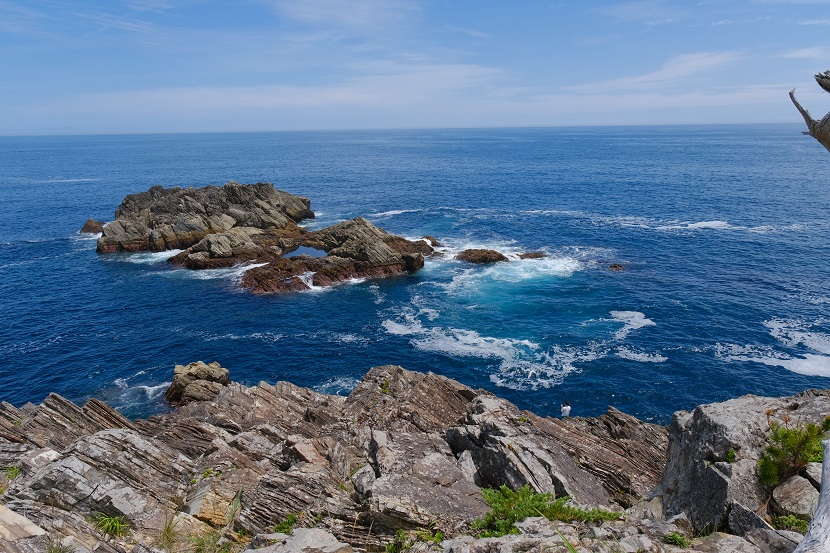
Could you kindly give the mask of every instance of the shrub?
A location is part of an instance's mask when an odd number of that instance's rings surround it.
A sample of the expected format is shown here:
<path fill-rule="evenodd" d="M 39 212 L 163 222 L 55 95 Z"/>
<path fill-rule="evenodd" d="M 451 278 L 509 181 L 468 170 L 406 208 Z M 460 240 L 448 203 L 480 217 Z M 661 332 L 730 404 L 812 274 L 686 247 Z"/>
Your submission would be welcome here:
<path fill-rule="evenodd" d="M 298 518 L 298 514 L 292 514 L 294 513 L 288 515 L 279 523 L 274 526 L 274 532 L 288 534 L 290 534 L 294 526 L 297 522 Z"/>
<path fill-rule="evenodd" d="M 553 500 L 551 493 L 538 493 L 526 485 L 515 491 L 505 486 L 495 489 L 486 488 L 482 490 L 485 500 L 492 510 L 483 517 L 474 521 L 473 527 L 480 530 L 481 537 L 496 537 L 519 532 L 514 523 L 533 516 L 543 516 L 551 520 L 566 522 L 580 521 L 587 522 L 596 522 L 604 520 L 617 520 L 622 514 L 594 508 L 589 510 L 582 509 L 568 504 L 570 499 L 567 495 Z"/>
<path fill-rule="evenodd" d="M 441 531 L 436 529 L 433 524 L 427 527 L 408 532 L 404 530 L 400 529 L 396 531 L 393 541 L 388 544 L 385 549 L 386 553 L 403 553 L 411 550 L 416 543 L 424 543 L 437 544 L 444 540 L 444 535 Z"/>
<path fill-rule="evenodd" d="M 774 486 L 784 479 L 797 473 L 805 468 L 808 462 L 821 462 L 823 457 L 821 440 L 824 433 L 830 429 L 830 416 L 823 421 L 821 426 L 810 423 L 794 426 L 771 423 L 771 432 L 768 446 L 758 463 L 758 475 L 763 484 Z"/>
<path fill-rule="evenodd" d="M 773 525 L 776 530 L 785 530 L 797 532 L 803 534 L 807 532 L 809 522 L 793 515 L 789 515 L 785 516 L 773 517 Z"/>
<path fill-rule="evenodd" d="M 76 549 L 74 545 L 68 544 L 64 544 L 59 541 L 55 541 L 50 539 L 47 545 L 46 553 L 76 553 Z"/>
<path fill-rule="evenodd" d="M 212 530 L 191 538 L 192 550 L 193 553 L 232 553 L 235 547 L 233 543 L 229 541 L 222 541 L 222 532 L 218 530 Z"/>
<path fill-rule="evenodd" d="M 683 548 L 689 547 L 692 543 L 690 539 L 677 532 L 672 532 L 665 536 L 663 541 L 668 544 Z"/>
<path fill-rule="evenodd" d="M 734 449 L 728 449 L 725 454 L 725 458 L 726 462 L 730 463 L 734 463 L 736 459 L 736 453 Z"/>
<path fill-rule="evenodd" d="M 173 553 L 176 544 L 179 540 L 179 535 L 177 527 L 178 523 L 174 515 L 166 517 L 161 531 L 155 541 L 156 546 L 167 553 Z"/>
<path fill-rule="evenodd" d="M 3 467 L 3 471 L 7 480 L 10 482 L 14 480 L 19 477 L 20 473 L 20 468 L 16 464 L 12 466 Z"/>
<path fill-rule="evenodd" d="M 119 517 L 102 513 L 98 513 L 95 518 L 95 527 L 106 536 L 113 537 L 119 537 L 125 535 L 129 529 L 129 525 L 125 521 L 123 516 Z"/>

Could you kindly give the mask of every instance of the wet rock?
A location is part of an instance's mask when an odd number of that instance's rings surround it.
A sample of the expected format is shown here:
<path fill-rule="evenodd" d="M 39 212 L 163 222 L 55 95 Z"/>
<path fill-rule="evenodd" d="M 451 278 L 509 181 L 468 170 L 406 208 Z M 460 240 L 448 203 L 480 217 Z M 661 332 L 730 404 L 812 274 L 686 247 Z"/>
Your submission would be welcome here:
<path fill-rule="evenodd" d="M 522 253 L 518 255 L 519 259 L 525 260 L 526 259 L 540 259 L 548 256 L 543 252 L 537 251 L 529 252 Z"/>
<path fill-rule="evenodd" d="M 226 368 L 221 367 L 217 361 L 207 364 L 200 361 L 182 365 L 176 365 L 173 380 L 165 394 L 166 401 L 176 404 L 184 404 L 194 401 L 204 401 L 214 398 L 222 388 L 230 383 L 229 372 Z"/>
<path fill-rule="evenodd" d="M 438 247 L 442 247 L 442 244 L 436 239 L 432 236 L 428 235 L 422 237 L 422 240 L 425 240 L 430 246 L 434 248 Z"/>
<path fill-rule="evenodd" d="M 624 266 L 618 263 L 613 263 L 608 266 L 609 269 L 616 272 L 619 272 L 624 270 Z"/>
<path fill-rule="evenodd" d="M 497 251 L 485 249 L 467 249 L 457 254 L 456 259 L 470 263 L 481 264 L 487 264 L 497 262 L 503 262 L 508 261 L 507 257 Z"/>
<path fill-rule="evenodd" d="M 80 233 L 89 234 L 98 234 L 102 233 L 103 229 L 104 223 L 93 219 L 88 219 L 79 231 Z"/>

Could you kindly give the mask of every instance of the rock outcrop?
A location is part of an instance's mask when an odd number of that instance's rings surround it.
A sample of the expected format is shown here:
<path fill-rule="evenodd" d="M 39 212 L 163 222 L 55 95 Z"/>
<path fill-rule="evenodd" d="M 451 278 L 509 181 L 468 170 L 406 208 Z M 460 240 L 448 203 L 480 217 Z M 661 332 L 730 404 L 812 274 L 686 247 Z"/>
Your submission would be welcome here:
<path fill-rule="evenodd" d="M 486 264 L 498 262 L 504 262 L 508 261 L 508 258 L 499 252 L 494 250 L 484 249 L 467 249 L 458 253 L 455 257 L 459 260 L 471 263 L 480 264 Z"/>
<path fill-rule="evenodd" d="M 221 187 L 163 189 L 157 185 L 146 192 L 127 196 L 116 212 L 116 219 L 104 227 L 97 248 L 98 253 L 183 250 L 170 258 L 169 263 L 196 270 L 224 268 L 242 264 L 254 264 L 255 268 L 245 272 L 241 285 L 256 293 L 298 291 L 354 279 L 379 277 L 417 271 L 424 266 L 424 257 L 433 254 L 433 249 L 425 240 L 412 241 L 390 234 L 359 217 L 312 233 L 296 224 L 301 220 L 314 217 L 309 199 L 277 190 L 269 182 L 246 185 L 229 183 Z M 325 257 L 286 256 L 302 246 L 326 251 Z"/>
<path fill-rule="evenodd" d="M 313 217 L 309 199 L 277 190 L 269 182 L 246 185 L 231 182 L 221 187 L 211 186 L 200 188 L 166 188 L 155 186 L 146 192 L 128 195 L 115 212 L 115 221 L 105 225 L 97 246 L 98 253 L 149 251 L 160 251 L 190 247 L 209 234 L 224 232 L 235 227 L 251 227 L 261 229 L 282 229 L 295 226 L 296 222 Z"/>
<path fill-rule="evenodd" d="M 313 526 L 352 548 L 382 549 L 399 529 L 438 528 L 448 534 L 460 534 L 488 510 L 479 489 L 480 485 L 529 484 L 540 491 L 571 494 L 580 505 L 622 509 L 595 474 L 580 467 L 562 445 L 549 440 L 552 421 L 533 416 L 527 420 L 515 406 L 490 394 L 437 375 L 416 373 L 393 366 L 373 367 L 348 398 L 324 395 L 283 382 L 247 387 L 230 382 L 211 400 L 194 399 L 170 413 L 130 422 L 96 399 L 81 408 L 54 394 L 41 405 L 18 409 L 8 404 L 0 405 L 0 449 L 5 463 L 20 467 L 20 475 L 10 483 L 1 500 L 54 540 L 70 539 L 93 552 L 100 542 L 113 551 L 129 551 L 127 540 L 151 547 L 167 520 L 175 516 L 190 533 L 204 533 L 213 528 L 229 528 L 229 536 L 267 534 L 276 524 L 299 514 L 298 527 Z M 223 378 L 224 371 L 217 364 L 194 363 L 176 367 L 173 389 L 183 394 L 202 378 Z M 107 540 L 89 523 L 100 513 L 120 517 L 130 526 L 129 538 Z M 585 459 L 605 457 L 605 448 L 629 447 L 606 433 L 608 443 L 594 449 L 600 438 L 585 439 Z M 631 418 L 620 435 L 665 431 Z M 632 457 L 661 457 L 660 442 L 639 444 Z M 228 510 L 241 490 L 242 498 L 238 512 Z M 283 538 L 270 545 L 277 552 L 289 542 Z M 621 478 L 634 481 L 639 475 L 629 474 Z M 500 469 L 513 477 L 499 477 Z"/>
<path fill-rule="evenodd" d="M 349 552 L 380 551 L 395 538 L 414 551 L 569 551 L 565 541 L 579 551 L 681 551 L 667 541 L 689 539 L 687 551 L 752 552 L 791 552 L 801 537 L 769 527 L 757 502 L 771 490 L 758 490 L 748 474 L 764 446 L 766 418 L 788 416 L 809 422 L 829 411 L 830 391 L 814 391 L 782 399 L 746 397 L 677 414 L 670 429 L 648 424 L 611 408 L 599 418 L 541 418 L 485 391 L 475 390 L 442 376 L 410 372 L 394 365 L 372 368 L 347 398 L 322 394 L 284 382 L 247 387 L 233 382 L 220 386 L 212 400 L 195 398 L 170 413 L 130 422 L 100 401 L 91 400 L 81 408 L 53 393 L 40 406 L 0 404 L 0 465 L 17 468 L 0 479 L 6 489 L 0 498 L 0 551 L 40 553 L 51 543 L 74 547 L 77 552 L 144 553 L 160 551 L 165 528 L 175 527 L 173 551 L 191 537 L 228 543 L 232 550 Z M 579 506 L 617 511 L 621 519 L 597 523 L 563 523 L 531 518 L 516 525 L 520 534 L 494 538 L 469 537 L 472 522 L 488 511 L 479 487 L 501 485 L 569 496 Z M 202 377 L 224 380 L 222 367 L 196 363 L 176 367 L 175 387 L 184 392 Z M 104 535 L 94 524 L 102 516 L 117 517 L 127 526 L 125 535 Z M 785 505 L 785 491 L 813 483 L 806 477 L 786 486 L 774 501 Z M 703 538 L 691 538 L 708 524 L 714 532 Z M 728 450 L 736 451 L 731 463 L 726 460 Z"/>
<path fill-rule="evenodd" d="M 90 218 L 85 223 L 79 231 L 80 233 L 87 234 L 98 234 L 103 232 L 104 223 Z"/>
<path fill-rule="evenodd" d="M 185 365 L 175 365 L 173 381 L 165 393 L 165 399 L 169 402 L 179 406 L 194 401 L 205 401 L 215 398 L 224 386 L 227 386 L 230 382 L 228 369 L 221 367 L 217 361 L 206 365 L 202 360 Z"/>
<path fill-rule="evenodd" d="M 805 478 L 782 484 L 786 490 L 776 493 L 761 484 L 757 475 L 757 463 L 766 447 L 771 424 L 788 424 L 819 423 L 830 413 L 830 391 L 811 390 L 789 398 L 770 398 L 746 396 L 720 403 L 701 405 L 691 412 L 682 411 L 675 414 L 669 429 L 668 459 L 661 483 L 664 506 L 667 516 L 686 512 L 697 531 L 728 528 L 730 506 L 735 502 L 763 517 L 768 517 L 767 507 L 772 497 L 772 507 L 777 505 L 779 513 L 786 511 L 775 500 L 776 495 L 782 499 L 787 496 L 786 489 L 796 486 L 812 485 Z M 817 493 L 807 502 L 817 501 Z"/>

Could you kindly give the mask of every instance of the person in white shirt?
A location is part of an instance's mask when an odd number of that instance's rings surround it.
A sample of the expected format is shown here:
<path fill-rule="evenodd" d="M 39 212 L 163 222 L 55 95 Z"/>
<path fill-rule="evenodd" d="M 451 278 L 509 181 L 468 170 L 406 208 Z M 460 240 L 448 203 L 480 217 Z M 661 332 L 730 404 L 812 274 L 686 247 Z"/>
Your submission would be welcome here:
<path fill-rule="evenodd" d="M 569 417 L 571 409 L 571 406 L 570 406 L 568 401 L 564 401 L 566 402 L 562 405 L 560 405 L 561 409 L 561 417 Z"/>

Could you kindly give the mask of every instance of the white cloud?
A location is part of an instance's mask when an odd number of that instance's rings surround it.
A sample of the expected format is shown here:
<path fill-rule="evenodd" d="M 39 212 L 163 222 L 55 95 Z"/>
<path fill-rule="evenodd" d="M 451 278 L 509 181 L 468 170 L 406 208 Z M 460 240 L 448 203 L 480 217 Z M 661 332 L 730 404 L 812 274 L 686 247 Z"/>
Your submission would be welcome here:
<path fill-rule="evenodd" d="M 461 27 L 451 26 L 447 26 L 446 29 L 457 32 L 463 33 L 475 38 L 491 38 L 492 35 L 478 30 Z"/>
<path fill-rule="evenodd" d="M 798 23 L 801 25 L 830 25 L 830 19 L 813 19 L 809 20 L 805 20 Z"/>
<path fill-rule="evenodd" d="M 264 4 L 276 10 L 280 15 L 314 25 L 334 26 L 344 28 L 362 30 L 374 30 L 387 28 L 404 22 L 418 12 L 418 6 L 415 2 L 407 0 L 259 0 Z"/>
<path fill-rule="evenodd" d="M 620 20 L 627 21 L 641 22 L 651 26 L 678 22 L 688 17 L 690 13 L 688 9 L 671 5 L 661 0 L 642 0 L 607 6 L 596 10 L 600 14 Z"/>
<path fill-rule="evenodd" d="M 828 57 L 828 47 L 817 46 L 816 47 L 804 48 L 791 51 L 782 54 L 777 57 L 792 59 L 805 59 L 826 60 Z"/>
<path fill-rule="evenodd" d="M 619 78 L 571 87 L 573 90 L 586 91 L 604 89 L 622 90 L 631 89 L 647 89 L 663 87 L 673 85 L 689 77 L 703 73 L 733 63 L 742 57 L 738 52 L 704 52 L 676 56 L 668 61 L 658 70 L 641 75 Z"/>

